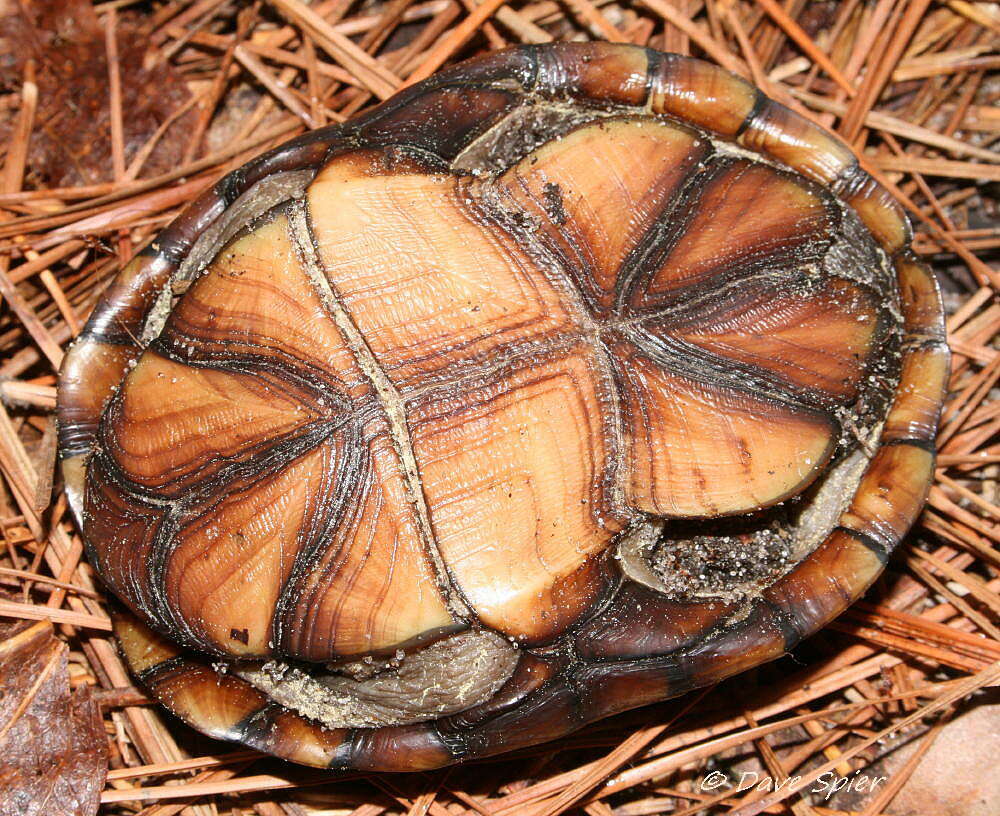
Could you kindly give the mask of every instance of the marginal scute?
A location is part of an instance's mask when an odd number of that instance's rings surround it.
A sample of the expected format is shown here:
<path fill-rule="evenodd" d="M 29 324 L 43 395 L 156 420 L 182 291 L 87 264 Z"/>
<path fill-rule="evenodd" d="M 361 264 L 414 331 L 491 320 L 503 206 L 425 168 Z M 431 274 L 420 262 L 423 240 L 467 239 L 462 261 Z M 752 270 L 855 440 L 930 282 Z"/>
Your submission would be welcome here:
<path fill-rule="evenodd" d="M 934 454 L 923 447 L 904 443 L 883 446 L 872 460 L 849 509 L 841 521 L 842 525 L 874 540 L 888 552 L 892 549 L 914 522 L 924 503 L 932 474 Z"/>
<path fill-rule="evenodd" d="M 795 170 L 812 180 L 829 186 L 846 171 L 855 165 L 857 160 L 846 144 L 799 114 L 774 101 L 765 98 L 748 121 L 737 139 L 740 145 L 770 157 Z"/>
<path fill-rule="evenodd" d="M 140 254 L 130 261 L 103 294 L 93 319 L 89 321 L 80 342 L 94 341 L 138 346 L 145 321 L 159 294 L 161 288 L 176 268 L 176 262 L 161 255 Z"/>
<path fill-rule="evenodd" d="M 218 197 L 228 205 L 262 180 L 280 173 L 316 168 L 333 149 L 342 144 L 340 129 L 335 127 L 330 129 L 307 132 L 252 160 L 236 171 L 224 177 L 203 197 L 206 202 L 212 197 Z M 210 210 L 196 202 L 196 206 L 186 212 L 174 225 L 182 226 L 186 233 L 198 236 L 206 231 L 206 226 L 217 214 L 214 209 Z M 189 216 L 198 214 L 200 208 L 206 213 L 200 224 Z"/>
<path fill-rule="evenodd" d="M 563 43 L 548 53 L 559 68 L 540 71 L 542 78 L 535 90 L 560 98 L 568 94 L 582 97 L 592 104 L 609 107 L 621 105 L 638 107 L 645 104 L 649 90 L 649 52 L 632 47 L 603 43 Z M 556 82 L 547 82 L 549 76 L 559 77 Z"/>
<path fill-rule="evenodd" d="M 264 695 L 238 678 L 217 672 L 199 660 L 181 658 L 148 669 L 143 679 L 168 709 L 186 723 L 196 725 L 199 730 L 211 737 L 226 740 L 241 740 L 244 735 L 243 723 L 269 704 Z"/>
<path fill-rule="evenodd" d="M 919 345 L 903 351 L 901 366 L 900 382 L 883 430 L 883 441 L 913 440 L 928 445 L 932 444 L 936 433 L 940 414 L 942 397 L 945 391 L 950 371 L 949 351 L 942 345 Z"/>
<path fill-rule="evenodd" d="M 349 766 L 351 754 L 351 731 L 347 729 L 329 729 L 316 724 L 276 704 L 270 704 L 251 715 L 242 723 L 240 741 L 249 747 L 301 764 L 324 768 Z"/>
<path fill-rule="evenodd" d="M 407 725 L 368 729 L 359 729 L 352 732 L 352 747 L 350 757 L 341 766 L 335 763 L 330 766 L 373 772 L 423 771 L 441 767 L 454 761 L 454 757 L 434 727 L 428 724 Z"/>
<path fill-rule="evenodd" d="M 494 88 L 459 85 L 444 87 L 422 94 L 403 104 L 390 104 L 358 132 L 362 141 L 369 140 L 379 146 L 397 144 L 426 151 L 450 162 L 475 137 L 489 128 L 520 101 L 513 92 Z M 441 121 L 449 122 L 449 135 L 443 139 L 439 125 Z"/>
<path fill-rule="evenodd" d="M 944 313 L 940 290 L 936 280 L 928 266 L 920 261 L 911 253 L 903 253 L 895 260 L 895 268 L 897 272 L 904 320 L 904 327 L 908 335 L 925 340 L 934 340 L 943 341 L 945 337 L 944 323 L 942 317 Z"/>
<path fill-rule="evenodd" d="M 579 688 L 581 701 L 590 718 L 596 719 L 616 714 L 634 707 L 655 703 L 689 690 L 692 686 L 692 681 L 681 665 L 677 656 L 668 655 L 622 662 L 598 662 L 585 664 L 574 676 L 575 686 Z"/>
<path fill-rule="evenodd" d="M 714 637 L 708 638 L 678 657 L 679 664 L 687 678 L 697 678 L 697 685 L 703 685 L 718 681 L 760 664 L 776 658 L 784 653 L 788 645 L 785 621 L 779 619 L 780 611 L 761 601 L 756 601 L 741 619 L 733 622 Z"/>
<path fill-rule="evenodd" d="M 545 49 L 526 47 L 512 48 L 475 57 L 436 74 L 419 84 L 405 89 L 394 98 L 404 104 L 438 88 L 450 86 L 463 87 L 496 87 L 505 88 L 516 86 L 520 88 L 522 94 L 531 90 L 538 78 L 541 55 Z M 361 119 L 376 118 L 381 107 Z M 562 43 L 554 48 L 567 47 Z"/>
<path fill-rule="evenodd" d="M 682 122 L 688 122 L 727 137 L 735 137 L 756 104 L 759 92 L 752 86 L 738 77 L 702 61 L 686 59 L 677 55 L 662 55 L 655 61 L 651 76 L 652 88 L 648 104 L 653 113 L 670 116 Z"/>
<path fill-rule="evenodd" d="M 805 637 L 817 630 L 842 611 L 845 605 L 857 599 L 881 571 L 884 562 L 857 538 L 842 530 L 834 530 L 821 545 L 788 573 L 765 590 L 762 595 L 770 603 L 781 610 L 793 624 L 801 637 Z"/>
<path fill-rule="evenodd" d="M 515 750 L 559 737 L 583 725 L 583 718 L 577 691 L 564 675 L 558 675 L 537 691 L 527 696 L 519 705 L 480 722 L 471 729 L 462 728 L 452 720 L 440 721 L 436 727 L 444 741 L 458 757 L 484 757 Z"/>
<path fill-rule="evenodd" d="M 63 407 L 60 428 L 59 446 L 63 452 L 79 455 L 89 453 L 98 428 L 101 413 L 121 382 L 122 376 L 137 359 L 141 350 L 131 344 L 125 346 L 95 340 L 89 336 L 77 340 L 61 373 L 58 398 Z"/>
<path fill-rule="evenodd" d="M 861 220 L 887 254 L 891 256 L 909 244 L 912 239 L 912 231 L 901 205 L 893 198 L 891 194 L 866 172 L 859 167 L 848 169 L 835 185 L 839 194 L 857 213 Z"/>
<path fill-rule="evenodd" d="M 182 652 L 175 644 L 154 632 L 137 618 L 131 615 L 118 613 L 112 616 L 114 633 L 131 670 L 137 675 L 141 675 L 160 664 L 179 656 Z"/>

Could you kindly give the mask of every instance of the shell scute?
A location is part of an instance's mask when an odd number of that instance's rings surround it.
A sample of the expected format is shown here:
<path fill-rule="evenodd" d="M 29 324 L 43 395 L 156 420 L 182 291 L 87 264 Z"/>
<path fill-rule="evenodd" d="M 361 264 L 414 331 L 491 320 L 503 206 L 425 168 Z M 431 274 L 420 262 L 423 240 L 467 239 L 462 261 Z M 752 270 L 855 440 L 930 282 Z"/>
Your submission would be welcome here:
<path fill-rule="evenodd" d="M 852 503 L 841 523 L 849 529 L 875 540 L 886 552 L 890 551 L 912 525 L 923 506 L 929 486 L 935 455 L 925 447 L 907 443 L 884 445 L 876 454 L 859 486 Z"/>
<path fill-rule="evenodd" d="M 842 611 L 844 605 L 857 599 L 881 571 L 884 561 L 879 555 L 846 530 L 834 530 L 823 543 L 792 570 L 765 590 L 764 595 L 768 602 L 782 611 L 793 624 L 801 637 L 805 637 L 818 629 Z"/>
<path fill-rule="evenodd" d="M 344 656 L 385 653 L 431 640 L 462 627 L 449 608 L 432 561 L 428 555 L 425 535 L 407 487 L 406 464 L 402 461 L 383 420 L 374 421 L 365 429 L 362 447 L 338 468 L 326 467 L 322 478 L 342 495 L 338 514 L 326 518 L 326 525 L 316 530 L 316 542 L 282 592 L 284 601 L 278 610 L 281 635 L 276 652 L 314 661 L 333 660 Z"/>
<path fill-rule="evenodd" d="M 335 161 L 323 170 L 309 189 L 310 224 L 319 262 L 333 298 L 339 300 L 387 376 L 402 393 L 431 381 L 453 379 L 475 362 L 481 368 L 507 347 L 543 339 L 574 328 L 565 306 L 553 284 L 521 249 L 502 239 L 467 204 L 463 181 L 452 176 L 409 173 L 372 173 L 369 168 L 360 169 L 353 158 L 346 164 Z"/>
<path fill-rule="evenodd" d="M 492 87 L 477 87 L 467 82 L 448 85 L 384 106 L 381 113 L 356 131 L 358 138 L 381 146 L 399 144 L 410 150 L 421 150 L 446 162 L 454 159 L 471 141 L 484 132 L 517 106 L 519 98 L 513 91 Z M 447 136 L 443 136 L 437 123 L 447 121 L 451 124 Z"/>
<path fill-rule="evenodd" d="M 704 636 L 717 624 L 736 611 L 736 604 L 719 601 L 684 601 L 667 598 L 652 588 L 628 580 L 618 591 L 606 614 L 598 615 L 590 619 L 574 637 L 574 650 L 586 660 L 629 660 L 670 654 L 691 645 Z"/>
<path fill-rule="evenodd" d="M 939 421 L 941 405 L 941 395 L 945 392 L 950 371 L 949 355 L 943 345 L 926 345 L 909 348 L 903 352 L 900 384 L 883 431 L 883 439 L 887 441 L 911 440 L 929 446 L 933 443 Z"/>
<path fill-rule="evenodd" d="M 588 308 L 599 315 L 615 308 L 623 264 L 658 220 L 678 190 L 711 149 L 707 142 L 688 130 L 648 119 L 614 119 L 579 126 L 559 139 L 542 146 L 502 175 L 496 182 L 510 202 L 536 218 L 549 249 L 572 276 Z"/>
<path fill-rule="evenodd" d="M 677 55 L 665 54 L 651 63 L 651 90 L 648 104 L 653 113 L 669 116 L 683 122 L 688 122 L 727 137 L 736 137 L 757 105 L 760 94 L 753 86 L 738 77 L 701 61 L 686 59 Z"/>
<path fill-rule="evenodd" d="M 879 305 L 873 292 L 855 282 L 837 278 L 817 281 L 805 273 L 800 276 L 766 275 L 735 288 L 728 298 L 705 303 L 671 318 L 670 325 L 675 336 L 717 356 L 766 372 L 786 389 L 808 391 L 844 405 L 852 404 L 861 390 L 865 369 L 857 364 L 858 359 L 868 359 L 881 339 L 879 328 Z"/>
<path fill-rule="evenodd" d="M 839 429 L 830 414 L 752 393 L 752 389 L 712 381 L 696 373 L 676 373 L 665 368 L 657 359 L 624 339 L 614 343 L 617 377 L 621 383 L 629 447 L 627 493 L 630 503 L 652 514 L 676 517 L 727 515 L 767 507 L 801 490 L 812 481 L 833 454 Z"/>
<path fill-rule="evenodd" d="M 624 106 L 641 107 L 647 104 L 651 84 L 650 69 L 650 52 L 632 47 L 601 43 L 564 43 L 550 49 L 535 51 L 540 63 L 537 78 L 532 89 L 551 98 L 582 97 L 592 104 L 604 107 Z"/>
<path fill-rule="evenodd" d="M 272 654 L 274 612 L 300 552 L 316 545 L 310 538 L 322 535 L 324 514 L 338 510 L 327 472 L 336 470 L 337 463 L 329 461 L 351 455 L 342 435 L 333 435 L 290 462 L 230 483 L 221 498 L 215 495 L 178 517 L 172 545 L 162 576 L 166 599 L 176 620 L 181 621 L 204 650 L 251 658 Z M 230 570 L 220 569 L 220 564 L 234 565 Z"/>
<path fill-rule="evenodd" d="M 713 285 L 720 288 L 764 270 L 785 270 L 819 262 L 830 244 L 837 220 L 820 194 L 799 181 L 763 165 L 739 159 L 712 162 L 692 176 L 670 214 L 671 234 L 657 236 L 660 249 L 645 287 L 635 289 L 630 299 L 634 308 L 645 311 L 661 309 L 682 295 Z"/>
<path fill-rule="evenodd" d="M 84 497 L 83 530 L 91 560 L 115 593 L 134 610 L 151 617 L 158 604 L 158 598 L 149 578 L 149 566 L 154 560 L 155 546 L 168 511 L 162 504 L 120 491 L 120 472 L 106 455 L 91 456 L 87 470 L 86 489 Z"/>
<path fill-rule="evenodd" d="M 785 652 L 790 642 L 795 640 L 789 631 L 789 623 L 779 609 L 763 601 L 755 601 L 745 615 L 725 629 L 680 654 L 676 659 L 688 681 L 685 688 L 692 687 L 691 679 L 696 678 L 700 686 L 706 677 L 711 682 L 716 682 L 745 670 L 750 667 L 777 658 Z"/>
<path fill-rule="evenodd" d="M 847 170 L 836 182 L 835 186 L 840 196 L 853 208 L 879 244 L 890 257 L 908 245 L 912 240 L 912 230 L 901 205 L 893 198 L 891 194 L 866 172 L 856 166 Z"/>
<path fill-rule="evenodd" d="M 748 119 L 740 133 L 737 142 L 743 146 L 761 153 L 795 169 L 811 180 L 830 186 L 857 165 L 857 159 L 847 145 L 797 113 L 772 100 L 764 98 Z"/>
<path fill-rule="evenodd" d="M 615 437 L 606 422 L 594 351 L 582 344 L 553 359 L 546 359 L 494 377 L 485 384 L 424 401 L 409 416 L 413 447 L 438 547 L 458 587 L 481 621 L 500 632 L 533 641 L 561 631 L 592 601 L 600 584 L 599 572 L 584 566 L 606 548 L 608 540 L 625 525 L 609 494 L 608 471 L 613 468 Z"/>

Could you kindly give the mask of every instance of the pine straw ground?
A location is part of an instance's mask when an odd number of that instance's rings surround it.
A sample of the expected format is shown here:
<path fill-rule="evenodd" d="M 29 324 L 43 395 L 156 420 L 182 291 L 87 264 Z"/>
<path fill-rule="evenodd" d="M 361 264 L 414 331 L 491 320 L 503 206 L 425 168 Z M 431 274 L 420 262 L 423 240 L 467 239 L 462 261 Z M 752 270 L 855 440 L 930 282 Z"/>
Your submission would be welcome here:
<path fill-rule="evenodd" d="M 70 685 L 91 687 L 101 707 L 110 757 L 101 813 L 183 814 L 521 814 L 784 813 L 809 814 L 922 812 L 900 806 L 933 742 L 975 711 L 993 713 L 1000 673 L 1000 509 L 998 505 L 1000 352 L 997 347 L 1000 154 L 991 149 L 1000 134 L 1000 4 L 926 0 L 610 0 L 344 0 L 233 2 L 221 0 L 116 1 L 0 4 L 0 132 L 3 143 L 0 189 L 0 443 L 0 526 L 0 616 L 52 622 L 68 649 Z M 751 79 L 774 97 L 832 129 L 863 151 L 867 168 L 893 190 L 914 218 L 917 250 L 939 273 L 948 307 L 953 369 L 934 486 L 924 515 L 868 598 L 784 659 L 699 694 L 607 720 L 557 744 L 441 773 L 338 779 L 203 739 L 162 713 L 134 687 L 110 639 L 102 587 L 85 561 L 54 472 L 54 384 L 64 350 L 115 271 L 197 194 L 220 175 L 304 129 L 339 121 L 453 60 L 510 44 L 589 39 L 629 42 L 701 56 Z M 970 742 L 955 759 L 981 803 L 954 805 L 956 813 L 987 812 L 996 747 Z M 831 798 L 807 793 L 822 774 L 872 773 L 892 767 L 877 792 Z M 734 779 L 741 768 L 795 782 L 775 791 L 705 786 L 706 774 L 719 769 Z M 908 759 L 889 766 L 879 756 L 909 742 Z M 53 800 L 40 812 L 61 813 Z"/>

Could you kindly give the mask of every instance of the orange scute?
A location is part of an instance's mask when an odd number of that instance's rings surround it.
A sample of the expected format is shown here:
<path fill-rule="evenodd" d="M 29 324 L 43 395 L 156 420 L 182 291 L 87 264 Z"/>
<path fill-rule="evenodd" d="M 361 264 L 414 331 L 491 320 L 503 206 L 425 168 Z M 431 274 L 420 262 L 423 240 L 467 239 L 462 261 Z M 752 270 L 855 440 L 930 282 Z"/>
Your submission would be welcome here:
<path fill-rule="evenodd" d="M 803 489 L 820 473 L 832 454 L 838 433 L 835 421 L 823 414 L 717 384 L 703 383 L 657 367 L 642 355 L 618 344 L 623 362 L 619 368 L 623 385 L 629 449 L 626 489 L 631 504 L 649 513 L 678 517 L 725 515 L 752 511 L 775 503 Z"/>
<path fill-rule="evenodd" d="M 586 591 L 562 600 L 563 610 L 549 594 L 551 586 L 580 568 L 591 556 L 605 547 L 622 525 L 608 502 L 606 472 L 612 467 L 613 436 L 602 420 L 604 400 L 591 352 L 583 346 L 561 356 L 414 407 L 412 417 L 415 455 L 422 475 L 438 545 L 463 594 L 484 622 L 508 634 L 531 638 L 545 628 L 538 620 L 539 607 L 551 617 L 570 616 Z"/>

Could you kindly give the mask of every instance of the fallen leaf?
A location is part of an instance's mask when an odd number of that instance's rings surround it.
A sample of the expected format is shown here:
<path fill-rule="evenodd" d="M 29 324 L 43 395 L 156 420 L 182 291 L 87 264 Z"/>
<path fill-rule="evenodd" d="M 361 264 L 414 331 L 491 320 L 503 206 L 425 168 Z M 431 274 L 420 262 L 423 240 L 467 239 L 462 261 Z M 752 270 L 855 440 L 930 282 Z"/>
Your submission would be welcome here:
<path fill-rule="evenodd" d="M 28 187 L 65 186 L 105 182 L 112 178 L 110 84 L 104 26 L 88 0 L 40 0 L 30 3 L 0 3 L 0 89 L 19 92 L 27 59 L 35 60 L 39 101 L 35 125 L 30 141 Z M 190 96 L 187 86 L 170 63 L 155 60 L 149 45 L 149 35 L 127 11 L 120 16 L 117 32 L 125 162 L 129 163 L 159 128 Z M 182 157 L 196 113 L 190 110 L 171 124 L 150 153 L 140 177 L 148 177 L 174 168 Z M 13 117 L 0 118 L 0 144 L 6 140 Z"/>
<path fill-rule="evenodd" d="M 66 644 L 56 638 L 50 621 L 14 623 L 0 628 L 0 816 L 92 816 L 96 814 L 107 771 L 106 739 L 99 708 L 86 686 L 70 693 Z"/>

